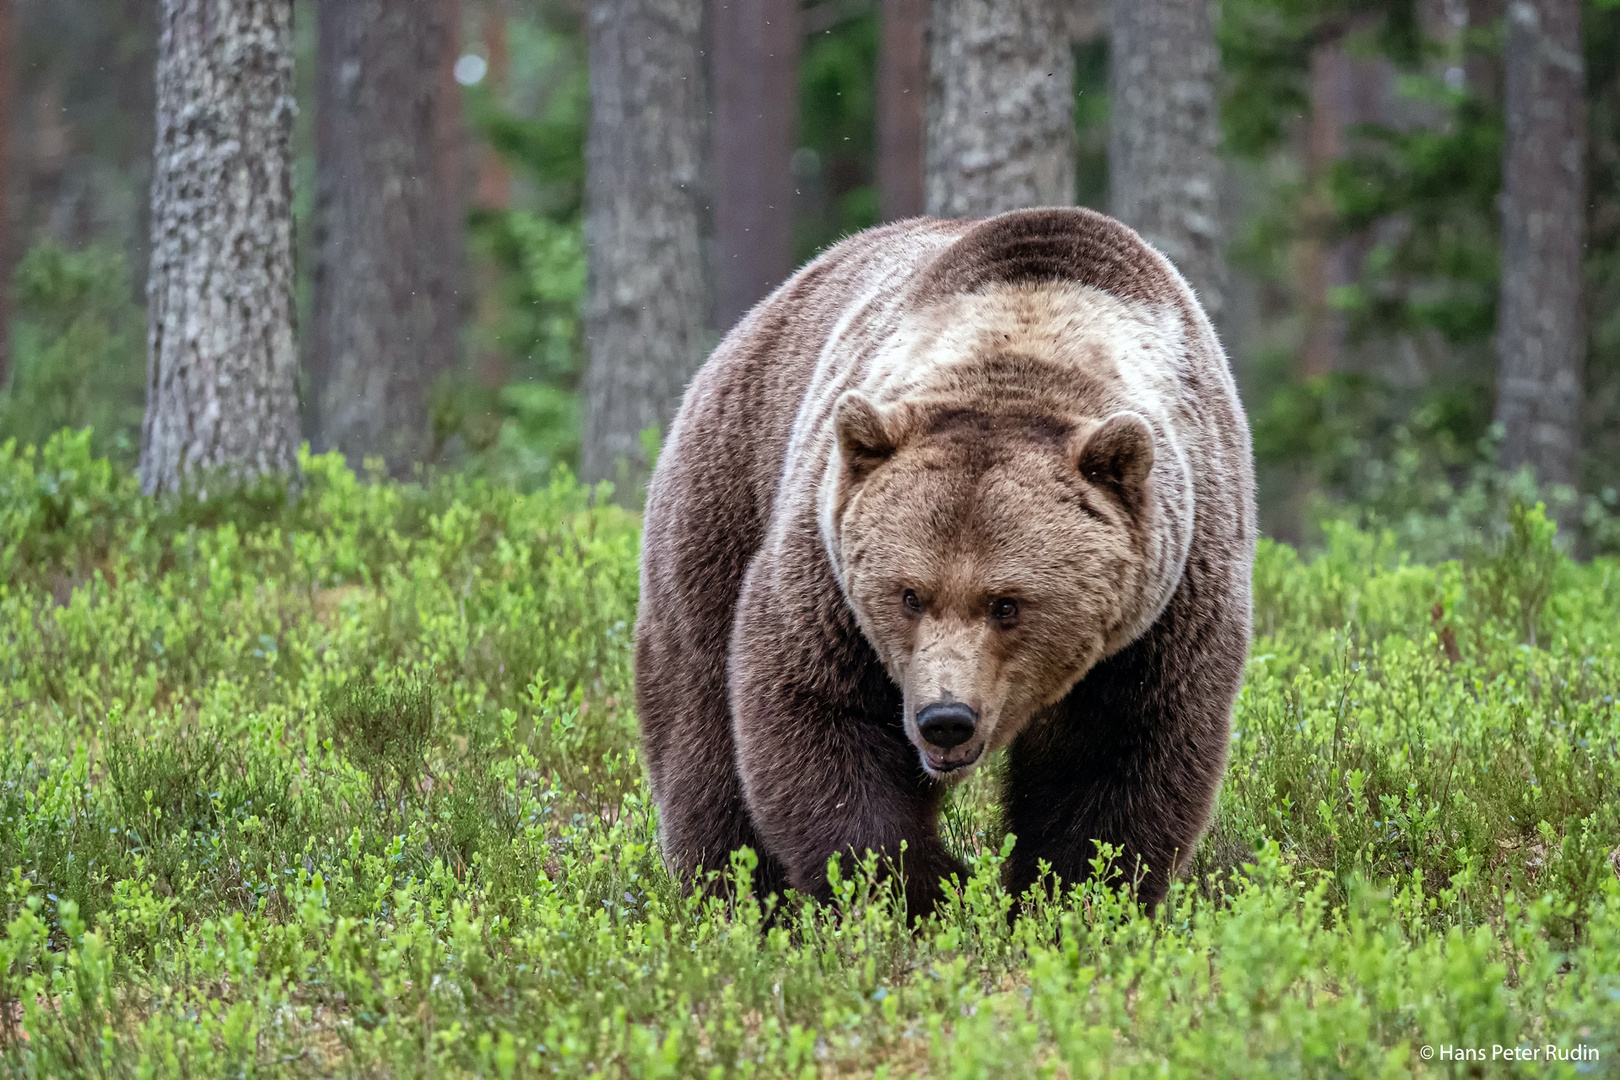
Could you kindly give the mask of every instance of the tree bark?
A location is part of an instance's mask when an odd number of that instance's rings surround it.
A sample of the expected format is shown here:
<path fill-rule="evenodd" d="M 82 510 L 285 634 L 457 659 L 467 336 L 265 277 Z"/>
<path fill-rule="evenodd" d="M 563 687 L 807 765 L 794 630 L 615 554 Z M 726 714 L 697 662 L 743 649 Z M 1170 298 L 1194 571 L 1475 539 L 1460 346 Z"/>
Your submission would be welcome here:
<path fill-rule="evenodd" d="M 1073 59 L 1065 5 L 1061 0 L 935 0 L 931 17 L 926 196 L 928 214 L 954 218 L 978 217 L 1023 207 L 1072 204 L 1074 198 Z"/>
<path fill-rule="evenodd" d="M 1586 111 L 1579 0 L 1513 0 L 1508 4 L 1504 70 L 1505 150 L 1502 206 L 1502 270 L 1497 333 L 1498 371 L 1496 418 L 1504 427 L 1503 464 L 1512 470 L 1528 464 L 1541 482 L 1573 484 L 1578 481 L 1583 358 L 1582 267 Z"/>
<path fill-rule="evenodd" d="M 10 142 L 16 101 L 18 48 L 14 0 L 0 0 L 0 395 L 6 392 L 10 376 L 10 343 L 13 203 L 12 194 L 14 179 Z"/>
<path fill-rule="evenodd" d="M 497 391 L 511 380 L 510 360 L 498 346 L 498 332 L 503 313 L 499 268 L 492 259 L 478 259 L 475 283 L 476 301 L 474 338 L 478 342 L 477 371 L 480 385 Z M 481 0 L 481 34 L 488 66 L 485 82 L 489 103 L 504 110 L 510 63 L 507 0 Z M 485 212 L 509 210 L 512 199 L 512 172 L 506 161 L 490 140 L 483 139 L 477 153 L 477 170 L 474 205 Z"/>
<path fill-rule="evenodd" d="M 877 82 L 877 184 L 881 219 L 887 222 L 923 214 L 925 203 L 925 129 L 928 82 L 927 27 L 931 0 L 883 0 L 881 8 L 881 36 Z"/>
<path fill-rule="evenodd" d="M 713 37 L 715 198 L 713 204 L 716 250 L 716 326 L 723 332 L 790 274 L 793 268 L 792 204 L 794 188 L 790 164 L 796 141 L 798 104 L 797 68 L 800 42 L 797 0 L 712 0 Z"/>
<path fill-rule="evenodd" d="M 483 0 L 481 27 L 488 68 L 486 82 L 491 100 L 501 105 L 508 81 L 510 62 L 508 39 L 508 14 L 505 0 Z M 510 167 L 492 145 L 485 141 L 480 153 L 476 197 L 476 204 L 487 209 L 505 210 L 510 206 L 512 179 Z"/>
<path fill-rule="evenodd" d="M 587 480 L 615 479 L 622 500 L 636 502 L 650 467 L 640 436 L 648 427 L 666 433 L 688 379 L 703 357 L 710 293 L 700 241 L 706 100 L 702 40 L 704 0 L 593 0 L 589 13 L 589 60 L 592 113 L 588 135 L 585 236 L 588 264 L 585 321 L 589 358 L 584 384 L 585 410 L 581 470 Z"/>
<path fill-rule="evenodd" d="M 435 103 L 435 159 L 439 169 L 441 189 L 448 200 L 446 207 L 447 217 L 443 224 L 450 242 L 450 292 L 456 303 L 455 323 L 458 327 L 464 320 L 465 308 L 462 238 L 466 223 L 466 214 L 475 190 L 476 172 L 469 150 L 461 86 L 455 75 L 456 65 L 462 53 L 461 28 L 462 0 L 438 0 L 445 36 L 438 53 L 438 97 Z"/>
<path fill-rule="evenodd" d="M 293 53 L 291 0 L 164 0 L 157 72 L 157 134 L 152 191 L 152 255 L 148 282 L 149 337 L 148 384 L 140 470 L 146 492 L 174 491 L 211 470 L 241 476 L 293 469 L 297 438 L 292 191 Z"/>
<path fill-rule="evenodd" d="M 461 99 L 446 87 L 457 41 L 446 0 L 343 0 L 319 5 L 316 124 L 316 246 L 309 360 L 316 446 L 341 450 L 354 464 L 376 455 L 397 476 L 433 455 L 429 397 L 436 381 L 456 365 L 461 311 L 460 283 L 464 197 L 463 160 L 455 150 Z"/>
<path fill-rule="evenodd" d="M 1299 374 L 1310 379 L 1343 369 L 1347 330 L 1346 314 L 1331 304 L 1332 290 L 1354 283 L 1369 243 L 1362 237 L 1330 238 L 1333 209 L 1324 188 L 1333 166 L 1347 155 L 1355 126 L 1387 121 L 1386 92 L 1393 75 L 1386 60 L 1350 54 L 1345 40 L 1352 28 L 1314 46 L 1310 58 L 1311 112 L 1307 126 L 1306 173 L 1310 187 L 1301 210 L 1306 232 L 1300 255 L 1300 276 L 1307 324 L 1299 356 Z"/>
<path fill-rule="evenodd" d="M 1222 310 L 1224 273 L 1219 200 L 1217 58 L 1210 0 L 1113 0 L 1110 19 L 1110 189 L 1114 215 L 1135 229 L 1177 266 L 1218 326 Z"/>

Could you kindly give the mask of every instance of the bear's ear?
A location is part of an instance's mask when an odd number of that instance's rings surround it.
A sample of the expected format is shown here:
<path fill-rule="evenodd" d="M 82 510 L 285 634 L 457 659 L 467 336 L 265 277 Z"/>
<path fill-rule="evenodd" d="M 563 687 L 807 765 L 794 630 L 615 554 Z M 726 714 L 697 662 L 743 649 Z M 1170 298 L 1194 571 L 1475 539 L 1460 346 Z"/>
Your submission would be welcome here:
<path fill-rule="evenodd" d="M 1134 412 L 1124 411 L 1113 414 L 1078 440 L 1077 468 L 1084 479 L 1113 493 L 1133 513 L 1139 509 L 1146 487 L 1146 481 L 1154 463 L 1154 444 L 1152 432 L 1143 418 Z"/>
<path fill-rule="evenodd" d="M 888 408 L 878 405 L 858 391 L 848 391 L 839 398 L 835 405 L 834 420 L 839 449 L 844 465 L 858 479 L 863 478 L 892 455 L 898 447 L 902 434 L 902 417 L 898 407 Z"/>

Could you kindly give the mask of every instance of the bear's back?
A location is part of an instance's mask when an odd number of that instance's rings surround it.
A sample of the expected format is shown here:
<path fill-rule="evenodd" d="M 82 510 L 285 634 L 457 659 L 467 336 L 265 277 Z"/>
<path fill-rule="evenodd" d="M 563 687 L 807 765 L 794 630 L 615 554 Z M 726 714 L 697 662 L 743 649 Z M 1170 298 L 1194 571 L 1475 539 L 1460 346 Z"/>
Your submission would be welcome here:
<path fill-rule="evenodd" d="M 795 520 L 814 520 L 815 492 L 830 446 L 828 423 L 838 392 L 853 383 L 906 317 L 956 296 L 996 286 L 1050 281 L 1074 283 L 1162 311 L 1182 328 L 1189 363 L 1180 368 L 1184 397 L 1220 414 L 1214 418 L 1235 457 L 1247 457 L 1247 433 L 1223 353 L 1192 292 L 1170 263 L 1121 222 L 1082 207 L 1014 211 L 977 222 L 919 218 L 867 230 L 839 243 L 801 269 L 756 306 L 728 333 L 692 380 L 655 471 L 646 506 L 644 549 L 655 552 L 662 544 L 697 545 L 714 557 L 701 560 L 729 581 L 760 546 L 778 508 Z M 681 587 L 661 561 L 644 562 L 644 589 L 648 572 L 673 589 Z"/>

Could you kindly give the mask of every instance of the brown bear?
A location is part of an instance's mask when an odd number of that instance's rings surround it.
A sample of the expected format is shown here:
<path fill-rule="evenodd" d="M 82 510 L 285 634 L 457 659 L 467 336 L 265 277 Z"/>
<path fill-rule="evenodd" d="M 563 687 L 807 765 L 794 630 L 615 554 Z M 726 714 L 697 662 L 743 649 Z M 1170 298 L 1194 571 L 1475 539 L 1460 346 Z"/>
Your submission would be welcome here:
<path fill-rule="evenodd" d="M 756 887 L 828 897 L 828 856 L 873 850 L 901 869 L 909 911 L 926 914 L 942 896 L 941 878 L 962 870 L 938 838 L 937 819 L 946 784 L 1005 747 L 1004 822 L 1017 839 L 1005 883 L 1019 893 L 1036 880 L 1041 859 L 1067 883 L 1087 877 L 1099 840 L 1116 846 L 1145 903 L 1158 903 L 1205 829 L 1228 753 L 1230 715 L 1249 645 L 1255 517 L 1249 431 L 1220 344 L 1192 292 L 1170 263 L 1119 222 L 1082 208 L 1012 212 L 980 221 L 910 220 L 853 235 L 804 267 L 732 329 L 694 379 L 660 457 L 648 492 L 635 662 L 639 719 L 665 862 L 689 884 L 697 868 L 721 869 L 743 844 L 759 855 Z"/>

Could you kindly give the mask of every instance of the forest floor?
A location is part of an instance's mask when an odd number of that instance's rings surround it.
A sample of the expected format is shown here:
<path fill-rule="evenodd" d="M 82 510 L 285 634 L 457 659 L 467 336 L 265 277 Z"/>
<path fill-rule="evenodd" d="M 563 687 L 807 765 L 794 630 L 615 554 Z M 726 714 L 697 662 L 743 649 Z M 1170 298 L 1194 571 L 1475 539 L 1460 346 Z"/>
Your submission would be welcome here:
<path fill-rule="evenodd" d="M 944 825 L 973 870 L 941 913 L 912 932 L 868 867 L 843 865 L 833 906 L 683 899 L 663 869 L 637 747 L 630 662 L 639 522 L 566 478 L 530 495 L 454 477 L 416 486 L 356 479 L 336 458 L 308 458 L 296 498 L 275 487 L 160 506 L 73 436 L 40 450 L 0 449 L 0 1071 L 21 1076 L 1249 1076 L 1620 1075 L 1620 563 L 1563 558 L 1539 512 L 1520 509 L 1499 539 L 1459 562 L 1413 566 L 1386 539 L 1339 528 L 1315 558 L 1263 541 L 1256 566 L 1256 636 L 1215 821 L 1194 865 L 1156 917 L 1144 914 L 1111 883 L 1091 881 L 1010 921 L 997 870 L 1012 841 L 996 827 L 993 766 L 955 790 Z"/>

